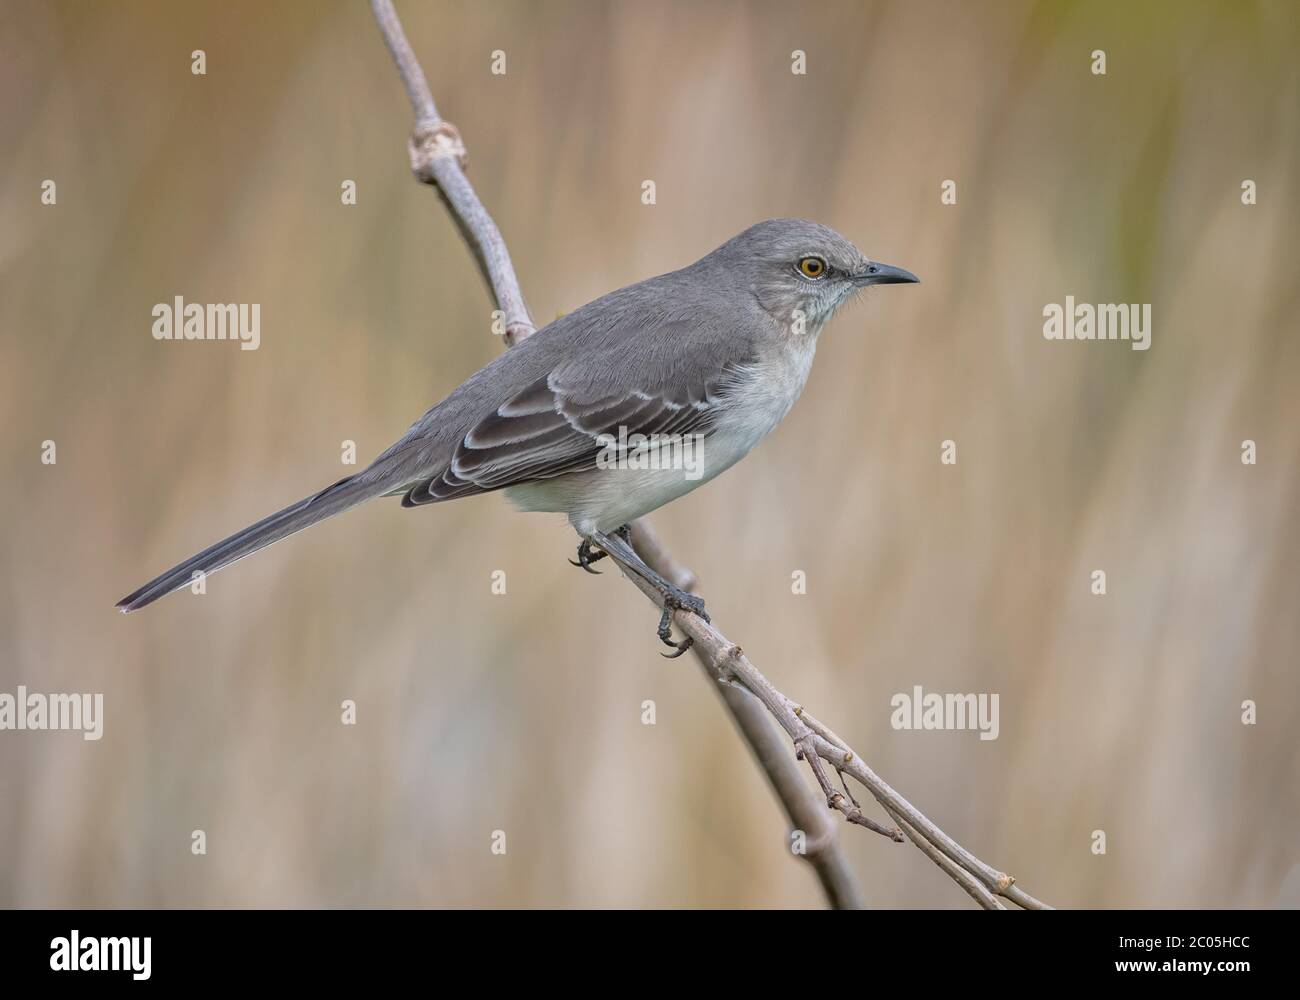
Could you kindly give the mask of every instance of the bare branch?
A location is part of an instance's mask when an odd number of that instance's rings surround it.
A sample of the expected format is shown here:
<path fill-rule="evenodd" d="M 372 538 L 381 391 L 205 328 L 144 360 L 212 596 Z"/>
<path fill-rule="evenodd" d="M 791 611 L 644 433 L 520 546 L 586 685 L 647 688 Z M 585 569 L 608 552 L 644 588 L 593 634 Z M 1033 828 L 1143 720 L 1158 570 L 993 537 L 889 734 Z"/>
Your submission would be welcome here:
<path fill-rule="evenodd" d="M 947 874 L 983 908 L 989 910 L 1003 910 L 1007 909 L 994 895 L 972 876 L 936 848 L 903 819 L 886 808 L 905 833 L 909 840 Z"/>
<path fill-rule="evenodd" d="M 500 232 L 464 174 L 465 149 L 456 127 L 440 118 L 422 70 L 404 34 L 391 0 L 371 0 L 372 10 L 405 85 L 417 121 L 408 145 L 413 173 L 422 182 L 435 186 L 473 253 L 501 316 L 506 343 L 509 347 L 535 331 L 508 252 Z"/>
<path fill-rule="evenodd" d="M 417 179 L 436 188 L 460 232 L 473 253 L 497 307 L 501 310 L 506 344 L 510 347 L 535 331 L 502 236 L 464 174 L 465 148 L 457 129 L 440 117 L 421 67 L 408 42 L 391 0 L 371 0 L 372 10 L 407 91 L 416 121 L 409 147 L 412 169 Z M 862 896 L 836 835 L 836 829 L 806 785 L 777 728 L 758 699 L 739 685 L 714 685 L 782 805 L 793 828 L 804 832 L 806 845 L 803 856 L 813 868 L 831 905 L 838 909 L 862 908 Z M 697 585 L 694 573 L 674 559 L 646 521 L 634 522 L 631 541 L 641 558 L 685 591 Z M 712 679 L 708 662 L 697 646 L 695 651 L 704 673 Z"/>
<path fill-rule="evenodd" d="M 371 0 L 371 7 L 386 44 L 396 64 L 400 76 L 406 88 L 418 125 L 438 125 L 441 120 L 422 69 L 410 46 L 395 10 L 390 0 Z"/>
<path fill-rule="evenodd" d="M 729 683 L 718 684 L 708 657 L 699 645 L 691 647 L 704 675 L 715 687 L 785 810 L 793 830 L 802 831 L 805 836 L 805 847 L 802 857 L 812 865 L 832 906 L 837 909 L 860 909 L 864 905 L 855 879 L 835 835 L 835 828 L 814 796 L 809 793 L 795 759 L 789 753 L 781 735 L 763 704 L 743 686 Z M 645 563 L 667 580 L 685 591 L 694 591 L 698 581 L 695 574 L 672 557 L 648 521 L 641 519 L 632 524 L 631 544 Z"/>
<path fill-rule="evenodd" d="M 901 830 L 884 826 L 866 816 L 852 797 L 836 790 L 828 778 L 822 765 L 816 748 L 811 741 L 812 737 L 807 737 L 795 743 L 798 748 L 797 758 L 807 762 L 826 798 L 828 808 L 835 809 L 843 813 L 848 822 L 868 828 L 896 842 L 902 842 L 904 838 Z"/>
<path fill-rule="evenodd" d="M 988 906 L 989 897 L 1001 896 L 1026 909 L 1051 909 L 1015 885 L 1014 877 L 993 868 L 962 847 L 871 770 L 849 745 L 781 692 L 750 662 L 741 648 L 726 638 L 714 625 L 685 609 L 674 612 L 674 623 L 693 640 L 718 683 L 741 685 L 760 701 L 793 742 L 824 791 L 833 792 L 817 759 L 821 758 L 866 787 L 907 836 L 981 905 Z M 625 575 L 655 604 L 662 607 L 662 599 L 653 586 L 623 566 Z M 847 813 L 840 805 L 831 801 L 831 807 Z M 616 554 L 609 555 L 622 566 Z"/>

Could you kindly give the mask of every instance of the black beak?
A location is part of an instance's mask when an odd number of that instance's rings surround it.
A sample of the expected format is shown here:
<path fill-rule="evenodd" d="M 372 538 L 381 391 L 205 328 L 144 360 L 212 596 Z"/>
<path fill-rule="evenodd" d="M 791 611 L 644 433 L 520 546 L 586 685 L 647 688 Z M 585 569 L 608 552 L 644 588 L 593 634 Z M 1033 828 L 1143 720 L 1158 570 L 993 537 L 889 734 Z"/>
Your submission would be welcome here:
<path fill-rule="evenodd" d="M 870 262 L 864 270 L 853 276 L 853 281 L 860 286 L 896 283 L 919 283 L 920 279 L 907 270 L 878 262 Z"/>

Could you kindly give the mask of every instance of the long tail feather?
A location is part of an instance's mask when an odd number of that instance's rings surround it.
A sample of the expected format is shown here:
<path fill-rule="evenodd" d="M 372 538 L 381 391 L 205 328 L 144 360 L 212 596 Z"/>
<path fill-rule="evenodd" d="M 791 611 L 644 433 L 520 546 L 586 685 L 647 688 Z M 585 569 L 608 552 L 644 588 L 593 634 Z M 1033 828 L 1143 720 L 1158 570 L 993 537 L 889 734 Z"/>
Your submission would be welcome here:
<path fill-rule="evenodd" d="M 372 482 L 364 483 L 351 476 L 307 498 L 285 508 L 211 546 L 160 575 L 117 603 L 116 607 L 124 613 L 135 611 L 180 588 L 190 584 L 196 572 L 210 574 L 280 539 L 383 493 L 385 488 Z"/>

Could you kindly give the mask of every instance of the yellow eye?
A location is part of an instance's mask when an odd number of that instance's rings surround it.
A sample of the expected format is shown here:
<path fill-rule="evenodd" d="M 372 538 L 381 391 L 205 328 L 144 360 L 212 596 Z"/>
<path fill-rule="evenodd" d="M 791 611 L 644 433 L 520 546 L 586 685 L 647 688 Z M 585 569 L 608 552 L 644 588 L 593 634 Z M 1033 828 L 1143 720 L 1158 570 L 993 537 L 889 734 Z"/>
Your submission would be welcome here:
<path fill-rule="evenodd" d="M 799 270 L 806 278 L 815 279 L 822 277 L 826 270 L 826 264 L 821 258 L 810 256 L 804 258 L 799 261 Z"/>

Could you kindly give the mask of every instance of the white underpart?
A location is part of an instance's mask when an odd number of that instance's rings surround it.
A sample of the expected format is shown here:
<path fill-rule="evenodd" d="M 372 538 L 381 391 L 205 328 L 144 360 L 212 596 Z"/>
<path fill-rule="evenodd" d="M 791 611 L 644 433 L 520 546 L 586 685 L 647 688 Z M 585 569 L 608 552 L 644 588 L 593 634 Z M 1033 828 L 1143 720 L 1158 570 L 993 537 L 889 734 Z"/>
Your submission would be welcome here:
<path fill-rule="evenodd" d="M 576 530 L 585 537 L 595 530 L 607 532 L 659 508 L 711 480 L 749 453 L 788 413 L 805 386 L 815 354 L 816 335 L 808 334 L 784 338 L 769 353 L 738 374 L 709 434 L 703 442 L 702 465 L 698 478 L 690 478 L 682 468 L 643 469 L 621 468 L 598 469 L 512 487 L 505 491 L 508 499 L 521 510 L 565 513 Z"/>

